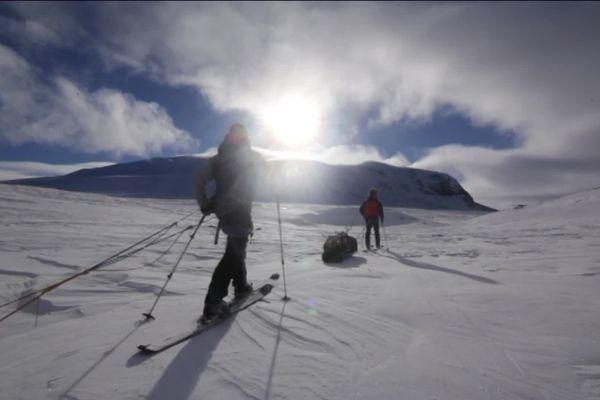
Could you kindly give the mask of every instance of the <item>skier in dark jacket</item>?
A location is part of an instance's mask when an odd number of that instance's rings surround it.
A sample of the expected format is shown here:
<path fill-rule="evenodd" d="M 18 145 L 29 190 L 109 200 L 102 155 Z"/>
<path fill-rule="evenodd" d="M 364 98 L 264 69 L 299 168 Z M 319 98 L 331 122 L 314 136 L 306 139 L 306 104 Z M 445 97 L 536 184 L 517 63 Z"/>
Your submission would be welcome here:
<path fill-rule="evenodd" d="M 379 250 L 380 246 L 379 220 L 383 225 L 384 216 L 382 203 L 378 200 L 377 189 L 370 189 L 368 199 L 361 204 L 360 212 L 364 219 L 366 224 L 365 244 L 367 249 L 370 249 L 370 243 L 371 229 L 374 228 L 376 246 Z"/>
<path fill-rule="evenodd" d="M 250 148 L 250 142 L 245 127 L 240 124 L 233 124 L 218 149 L 218 154 L 207 161 L 198 174 L 196 184 L 196 198 L 203 215 L 215 213 L 219 220 L 219 227 L 227 236 L 226 250 L 214 271 L 205 300 L 201 323 L 207 323 L 218 315 L 228 315 L 228 304 L 222 300 L 228 293 L 229 283 L 233 283 L 236 297 L 245 295 L 252 291 L 252 286 L 247 283 L 245 262 L 248 239 L 253 229 L 251 213 L 255 184 L 260 168 L 264 162 L 260 155 Z M 206 187 L 211 181 L 215 181 L 215 196 L 209 199 L 206 192 Z"/>

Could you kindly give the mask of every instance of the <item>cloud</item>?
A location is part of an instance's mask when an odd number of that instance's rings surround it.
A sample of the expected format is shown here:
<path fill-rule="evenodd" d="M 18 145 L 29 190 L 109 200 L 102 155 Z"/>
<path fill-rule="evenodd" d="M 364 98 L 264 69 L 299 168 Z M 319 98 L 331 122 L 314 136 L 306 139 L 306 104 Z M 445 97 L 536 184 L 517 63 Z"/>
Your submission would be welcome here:
<path fill-rule="evenodd" d="M 275 150 L 268 148 L 264 148 L 253 146 L 253 149 L 263 155 L 267 160 L 280 159 L 300 159 L 316 161 L 336 165 L 353 165 L 360 164 L 365 162 L 374 161 L 385 163 L 391 165 L 404 167 L 409 166 L 409 162 L 402 154 L 398 153 L 390 157 L 385 157 L 380 153 L 378 149 L 372 146 L 352 145 L 341 145 L 337 146 L 314 148 L 309 151 L 293 151 Z M 217 147 L 212 147 L 203 152 L 192 154 L 197 157 L 211 157 L 217 154 Z"/>
<path fill-rule="evenodd" d="M 598 171 L 600 167 L 600 160 L 589 158 L 570 159 L 553 156 L 543 156 L 533 153 L 526 149 L 510 150 L 495 150 L 479 147 L 470 147 L 458 145 L 448 145 L 432 149 L 425 157 L 409 166 L 416 168 L 444 171 L 459 179 L 463 187 L 472 194 L 476 194 L 477 201 L 496 208 L 503 208 L 520 203 L 537 202 L 558 197 L 562 195 L 599 186 Z"/>
<path fill-rule="evenodd" d="M 45 44 L 50 43 L 59 44 L 59 37 L 54 31 L 43 24 L 35 20 L 29 20 L 19 21 L 0 15 L 0 33 L 10 36 L 17 37 L 24 41 L 34 44 Z"/>
<path fill-rule="evenodd" d="M 390 157 L 386 157 L 382 156 L 378 149 L 372 146 L 354 145 L 341 145 L 337 146 L 314 148 L 310 151 L 300 152 L 291 152 L 258 148 L 254 148 L 268 159 L 300 159 L 317 161 L 329 164 L 338 165 L 355 165 L 371 161 L 375 161 L 397 166 L 408 166 L 409 162 L 402 154 L 398 153 Z"/>
<path fill-rule="evenodd" d="M 198 145 L 187 133 L 175 127 L 170 117 L 164 109 L 156 103 L 139 101 L 130 95 L 116 90 L 106 88 L 90 92 L 64 77 L 41 79 L 37 71 L 24 59 L 7 47 L 0 45 L 0 108 L 0 139 L 12 144 L 35 143 L 56 145 L 92 154 L 101 152 L 120 157 L 126 154 L 142 156 L 158 153 L 165 148 L 192 149 Z"/>
<path fill-rule="evenodd" d="M 319 6 L 315 4 L 244 4 L 232 3 L 186 4 L 158 3 L 143 14 L 156 29 L 148 31 L 145 24 L 126 24 L 140 8 L 128 7 L 115 19 L 102 43 L 107 54 L 122 60 L 126 53 L 132 65 L 159 72 L 167 81 L 196 85 L 220 108 L 254 110 L 260 102 L 296 87 L 312 93 L 326 106 L 354 103 L 377 107 L 379 113 L 374 123 L 387 123 L 405 118 L 428 118 L 439 105 L 451 105 L 481 124 L 494 124 L 503 129 L 517 130 L 525 136 L 526 144 L 545 147 L 549 151 L 560 150 L 568 135 L 599 124 L 597 113 L 599 80 L 595 79 L 600 63 L 600 49 L 596 39 L 600 34 L 600 27 L 596 22 L 600 9 L 592 4 L 513 4 L 447 3 L 401 4 L 363 3 Z M 548 145 L 548 136 L 562 143 Z M 116 12 L 104 7 L 104 13 Z"/>
<path fill-rule="evenodd" d="M 386 157 L 382 156 L 379 150 L 372 146 L 352 145 L 343 145 L 339 146 L 334 146 L 326 148 L 315 154 L 314 159 L 331 164 L 358 164 L 370 161 L 376 161 L 397 166 L 408 166 L 409 162 L 402 154 L 398 153 L 390 157 Z"/>
<path fill-rule="evenodd" d="M 74 164 L 63 165 L 42 163 L 38 162 L 21 162 L 17 161 L 13 162 L 5 161 L 0 161 L 0 181 L 40 177 L 64 175 L 81 169 L 90 168 L 97 168 L 113 164 L 108 162 L 93 162 Z"/>
<path fill-rule="evenodd" d="M 77 4 L 71 4 L 57 3 L 50 5 L 43 2 L 13 2 L 3 4 L 3 11 L 8 11 L 0 14 L 0 35 L 17 40 L 20 47 L 30 47 L 34 49 L 36 45 L 67 46 L 76 46 L 80 49 L 87 46 L 94 41 L 94 33 L 89 30 L 94 28 L 93 24 L 89 25 L 82 21 L 93 22 L 94 18 L 86 18 L 86 9 Z"/>
<path fill-rule="evenodd" d="M 209 158 L 213 156 L 217 155 L 218 149 L 217 147 L 211 147 L 203 151 L 192 154 L 192 156 L 202 158 Z M 184 156 L 188 154 L 186 154 L 181 154 L 181 156 Z"/>
<path fill-rule="evenodd" d="M 452 108 L 478 125 L 488 125 L 502 131 L 517 132 L 520 147 L 511 151 L 460 147 L 455 156 L 447 147 L 435 150 L 414 165 L 454 171 L 469 182 L 475 198 L 500 193 L 547 196 L 550 192 L 549 171 L 560 177 L 555 192 L 580 189 L 593 180 L 590 170 L 596 168 L 600 143 L 600 78 L 600 23 L 600 7 L 593 3 L 503 2 L 499 3 L 455 2 L 394 3 L 378 2 L 326 3 L 303 2 L 285 3 L 184 3 L 162 2 L 143 4 L 105 3 L 93 4 L 95 47 L 109 66 L 127 65 L 166 83 L 193 86 L 206 95 L 218 110 L 243 110 L 258 114 L 262 105 L 290 92 L 301 92 L 314 99 L 329 116 L 352 109 L 346 119 L 355 125 L 375 110 L 367 126 L 387 125 L 400 120 L 427 121 L 439 107 Z M 45 26 L 56 27 L 59 19 L 72 23 L 69 5 L 54 6 L 48 17 L 35 6 L 36 12 L 21 9 L 21 13 Z M 330 143 L 343 137 L 349 128 L 324 123 Z M 74 35 L 82 35 L 80 26 L 72 29 Z M 54 29 L 66 36 L 68 30 Z"/>

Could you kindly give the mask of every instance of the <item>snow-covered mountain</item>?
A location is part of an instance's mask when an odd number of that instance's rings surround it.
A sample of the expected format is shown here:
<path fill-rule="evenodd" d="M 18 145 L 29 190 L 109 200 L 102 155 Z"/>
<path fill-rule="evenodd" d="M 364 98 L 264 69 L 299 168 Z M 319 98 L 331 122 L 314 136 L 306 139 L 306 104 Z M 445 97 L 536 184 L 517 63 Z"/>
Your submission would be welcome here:
<path fill-rule="evenodd" d="M 136 346 L 164 339 L 194 326 L 213 270 L 224 250 L 224 240 L 214 246 L 215 219 L 206 220 L 194 237 L 170 235 L 199 222 L 194 200 L 137 199 L 0 184 L 0 305 L 42 289 L 79 272 L 178 220 L 180 224 L 139 252 L 74 279 L 44 294 L 39 302 L 0 322 L 0 399 L 97 400 L 129 399 L 328 400 L 436 399 L 453 400 L 587 400 L 600 398 L 600 290 L 600 189 L 579 193 L 539 205 L 493 213 L 388 207 L 382 239 L 385 249 L 365 253 L 359 224 L 349 231 L 359 239 L 360 251 L 341 264 L 323 264 L 320 251 L 325 236 L 349 225 L 356 216 L 356 207 L 286 204 L 281 210 L 288 302 L 281 301 L 285 289 L 280 283 L 265 299 L 202 335 L 149 358 L 137 352 Z M 258 203 L 254 209 L 256 232 L 247 249 L 248 278 L 254 282 L 282 270 L 277 212 L 273 203 Z M 157 320 L 145 323 L 141 314 L 149 310 L 178 260 L 182 260 L 152 313 Z M 0 318 L 13 309 L 14 304 L 0 307 Z"/>
<path fill-rule="evenodd" d="M 272 182 L 261 181 L 257 193 L 257 201 L 272 201 L 276 191 L 282 202 L 339 205 L 361 204 L 370 188 L 377 188 L 381 200 L 385 206 L 394 206 L 431 209 L 492 210 L 475 202 L 454 178 L 444 173 L 394 166 L 375 162 L 370 162 L 357 165 L 332 165 L 306 160 L 271 160 L 280 178 L 274 188 Z M 206 159 L 186 156 L 167 158 L 157 158 L 90 169 L 85 169 L 63 176 L 16 180 L 8 183 L 13 183 L 85 192 L 99 193 L 127 197 L 186 199 L 193 198 L 193 186 L 195 174 Z"/>

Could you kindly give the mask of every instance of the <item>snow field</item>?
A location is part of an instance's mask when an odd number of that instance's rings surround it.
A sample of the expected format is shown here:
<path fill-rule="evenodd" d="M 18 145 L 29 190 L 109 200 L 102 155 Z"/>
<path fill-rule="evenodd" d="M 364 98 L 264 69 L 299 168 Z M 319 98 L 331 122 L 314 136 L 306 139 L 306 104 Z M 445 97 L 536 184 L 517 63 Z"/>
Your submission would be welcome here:
<path fill-rule="evenodd" d="M 212 271 L 223 251 L 224 235 L 217 247 L 213 243 L 216 221 L 210 218 L 200 229 L 153 312 L 157 321 L 143 323 L 142 312 L 147 312 L 190 235 L 185 231 L 167 255 L 156 261 L 173 241 L 166 240 L 133 256 L 83 276 L 44 296 L 37 310 L 34 306 L 0 323 L 0 398 L 5 399 L 436 399 L 600 399 L 600 346 L 597 333 L 600 327 L 600 296 L 597 289 L 600 270 L 600 193 L 597 189 L 530 208 L 487 214 L 472 212 L 387 208 L 382 243 L 386 248 L 377 252 L 363 252 L 362 227 L 356 208 L 291 204 L 282 205 L 284 254 L 289 302 L 280 301 L 284 293 L 282 281 L 266 299 L 203 335 L 150 358 L 137 353 L 136 345 L 163 339 L 195 325 Z M 0 301 L 4 303 L 32 289 L 40 288 L 90 266 L 194 211 L 192 201 L 117 198 L 36 188 L 0 185 Z M 261 280 L 281 269 L 276 205 L 261 202 L 254 210 L 256 232 L 248 248 L 248 272 L 250 280 Z M 343 263 L 324 265 L 320 257 L 325 236 L 347 228 L 359 241 L 359 252 Z M 198 223 L 198 213 L 179 223 L 177 230 Z"/>

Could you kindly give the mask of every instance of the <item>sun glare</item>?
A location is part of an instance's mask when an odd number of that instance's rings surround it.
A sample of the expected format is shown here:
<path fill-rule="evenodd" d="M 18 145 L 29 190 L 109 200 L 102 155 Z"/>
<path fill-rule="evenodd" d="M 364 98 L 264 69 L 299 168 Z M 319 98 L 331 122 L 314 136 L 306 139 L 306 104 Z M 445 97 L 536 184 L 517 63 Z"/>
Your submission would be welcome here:
<path fill-rule="evenodd" d="M 260 118 L 266 126 L 270 134 L 272 134 L 276 140 L 290 147 L 299 147 L 308 143 L 318 134 L 322 117 L 322 113 L 317 102 L 305 96 L 299 95 L 289 95 L 275 102 L 270 106 L 266 107 L 261 114 Z"/>

